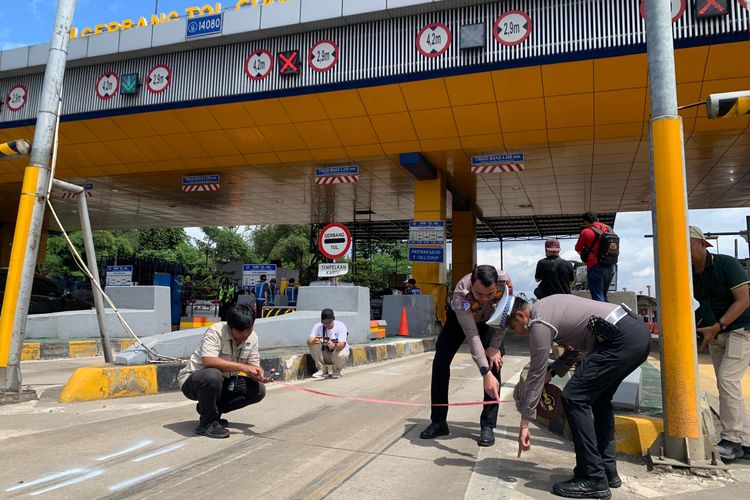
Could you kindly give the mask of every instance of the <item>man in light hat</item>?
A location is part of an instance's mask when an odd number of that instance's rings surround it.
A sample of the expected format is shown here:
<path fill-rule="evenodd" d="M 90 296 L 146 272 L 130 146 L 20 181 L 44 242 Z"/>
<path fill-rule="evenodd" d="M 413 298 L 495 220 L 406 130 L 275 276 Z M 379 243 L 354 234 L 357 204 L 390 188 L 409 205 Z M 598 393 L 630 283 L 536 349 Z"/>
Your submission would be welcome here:
<path fill-rule="evenodd" d="M 434 405 L 447 405 L 451 362 L 464 340 L 468 342 L 471 354 L 483 379 L 484 401 L 499 401 L 500 375 L 502 363 L 504 327 L 489 327 L 486 322 L 495 312 L 501 299 L 512 294 L 512 284 L 506 272 L 497 270 L 494 266 L 480 265 L 460 280 L 455 288 L 446 321 L 437 339 L 432 367 L 431 396 L 432 401 L 431 424 L 419 435 L 423 439 L 431 439 L 450 434 L 447 422 L 448 407 Z M 483 405 L 480 421 L 480 435 L 478 441 L 479 446 L 492 446 L 495 442 L 494 430 L 496 426 L 499 404 Z"/>
<path fill-rule="evenodd" d="M 560 242 L 556 239 L 552 238 L 545 241 L 545 251 L 546 257 L 538 261 L 535 274 L 535 279 L 539 284 L 534 292 L 535 296 L 539 299 L 556 294 L 571 294 L 570 284 L 575 278 L 575 272 L 572 264 L 560 257 Z"/>
<path fill-rule="evenodd" d="M 750 296 L 747 273 L 737 259 L 723 254 L 711 254 L 706 249 L 711 246 L 701 229 L 690 225 L 689 230 L 694 298 L 701 304 L 696 313 L 697 333 L 703 336 L 701 350 L 708 346 L 716 376 L 720 402 L 721 440 L 715 446 L 716 450 L 723 459 L 730 460 L 741 458 L 750 459 L 750 427 L 743 398 L 741 382 L 750 362 Z"/>
<path fill-rule="evenodd" d="M 529 337 L 530 362 L 522 399 L 518 455 L 531 449 L 530 421 L 536 419 L 538 405 L 545 385 L 553 374 L 563 376 L 577 363 L 574 374 L 565 386 L 561 398 L 574 443 L 576 462 L 572 479 L 554 484 L 552 492 L 560 496 L 575 498 L 611 498 L 610 487 L 619 487 L 622 483 L 616 468 L 614 412 L 611 401 L 621 382 L 647 359 L 650 347 L 650 334 L 645 323 L 624 307 L 571 295 L 558 294 L 540 300 L 532 305 L 518 297 L 513 298 L 487 323 L 507 326 L 512 331 Z M 566 348 L 565 354 L 548 367 L 549 352 L 553 343 Z"/>

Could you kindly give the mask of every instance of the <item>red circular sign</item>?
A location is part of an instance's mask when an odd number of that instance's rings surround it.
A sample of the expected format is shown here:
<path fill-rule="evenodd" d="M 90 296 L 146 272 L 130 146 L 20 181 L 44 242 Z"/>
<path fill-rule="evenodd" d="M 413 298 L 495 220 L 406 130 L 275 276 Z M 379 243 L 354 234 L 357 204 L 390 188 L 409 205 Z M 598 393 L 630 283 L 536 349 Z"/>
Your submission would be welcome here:
<path fill-rule="evenodd" d="M 515 46 L 524 42 L 530 35 L 532 31 L 532 21 L 529 15 L 525 12 L 517 10 L 503 12 L 494 23 L 493 34 L 497 42 L 505 46 Z"/>
<path fill-rule="evenodd" d="M 28 100 L 28 88 L 22 84 L 15 84 L 10 90 L 6 96 L 5 102 L 8 109 L 12 112 L 18 112 L 23 108 Z"/>
<path fill-rule="evenodd" d="M 106 72 L 100 75 L 96 83 L 96 93 L 99 98 L 103 100 L 107 100 L 113 97 L 118 92 L 120 83 L 119 76 L 117 73 L 111 72 Z"/>
<path fill-rule="evenodd" d="M 436 22 L 427 25 L 420 30 L 416 38 L 416 45 L 417 49 L 423 56 L 432 58 L 437 57 L 444 53 L 450 47 L 452 40 L 452 34 L 450 28 L 442 23 Z"/>
<path fill-rule="evenodd" d="M 245 59 L 244 70 L 248 77 L 254 80 L 261 80 L 267 77 L 273 69 L 274 61 L 272 54 L 268 50 L 262 49 L 258 49 L 253 52 Z"/>
<path fill-rule="evenodd" d="M 163 64 L 159 64 L 150 69 L 147 75 L 147 87 L 148 91 L 154 94 L 158 94 L 164 92 L 171 85 L 172 79 L 172 72 L 170 67 Z"/>
<path fill-rule="evenodd" d="M 320 233 L 318 239 L 318 247 L 322 254 L 326 257 L 334 260 L 343 257 L 350 249 L 352 241 L 351 235 L 347 227 L 340 223 L 330 223 Z"/>
<path fill-rule="evenodd" d="M 331 70 L 337 63 L 339 59 L 340 53 L 339 47 L 334 41 L 325 39 L 317 42 L 310 48 L 308 55 L 308 64 L 315 72 L 322 73 Z"/>
<path fill-rule="evenodd" d="M 687 7 L 686 0 L 670 0 L 671 5 L 672 17 L 672 23 L 674 23 L 682 17 Z M 640 14 L 645 21 L 646 15 L 645 0 L 641 0 L 640 7 Z M 744 0 L 740 0 L 741 2 Z"/>

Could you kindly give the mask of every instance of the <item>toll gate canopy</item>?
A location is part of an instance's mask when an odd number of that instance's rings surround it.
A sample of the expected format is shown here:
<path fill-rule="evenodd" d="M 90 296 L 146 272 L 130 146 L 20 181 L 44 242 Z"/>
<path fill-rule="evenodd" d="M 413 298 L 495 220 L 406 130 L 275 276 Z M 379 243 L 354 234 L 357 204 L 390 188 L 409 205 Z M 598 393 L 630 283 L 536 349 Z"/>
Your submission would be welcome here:
<path fill-rule="evenodd" d="M 65 78 L 57 178 L 88 186 L 92 225 L 97 229 L 350 221 L 360 230 L 403 240 L 414 213 L 419 181 L 444 178 L 448 221 L 454 210 L 476 209 L 478 239 L 577 234 L 581 214 L 591 209 L 612 223 L 616 212 L 646 210 L 651 206 L 645 25 L 639 0 L 515 0 L 503 2 L 432 0 L 289 0 L 285 2 L 231 2 L 220 12 L 169 13 L 128 29 L 124 21 L 92 28 L 76 27 Z M 709 93 L 750 89 L 750 50 L 747 2 L 735 0 L 726 15 L 702 17 L 683 0 L 672 1 L 679 105 L 705 100 Z M 683 109 L 689 208 L 737 207 L 750 205 L 750 117 L 708 121 L 700 108 Z M 48 45 L 39 45 L 0 52 L 0 140 L 32 139 Z M 4 253 L 11 236 L 26 160 L 3 161 L 0 171 L 0 222 Z M 221 18 L 221 30 L 195 38 L 195 22 L 212 14 Z M 75 205 L 55 195 L 55 202 L 66 226 L 77 227 Z M 415 169 L 402 155 L 417 155 L 421 166 Z"/>

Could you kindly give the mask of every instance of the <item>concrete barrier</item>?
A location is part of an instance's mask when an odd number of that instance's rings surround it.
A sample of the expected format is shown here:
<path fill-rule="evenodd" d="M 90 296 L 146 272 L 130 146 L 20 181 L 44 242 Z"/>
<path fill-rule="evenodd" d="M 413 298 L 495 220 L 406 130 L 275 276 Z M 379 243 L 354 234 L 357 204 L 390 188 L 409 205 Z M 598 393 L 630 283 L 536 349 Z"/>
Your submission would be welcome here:
<path fill-rule="evenodd" d="M 407 313 L 407 318 L 409 337 L 429 337 L 437 334 L 435 327 L 435 313 L 434 300 L 431 295 L 386 295 L 383 299 L 383 310 L 382 317 L 387 321 L 386 334 L 387 337 L 398 336 L 401 320 L 402 312 L 405 306 Z"/>
<path fill-rule="evenodd" d="M 60 397 L 60 402 L 72 402 L 138 396 L 179 390 L 177 375 L 184 365 L 183 363 L 160 363 L 158 364 L 123 365 L 105 364 L 77 369 L 66 385 Z M 351 346 L 351 355 L 347 366 L 358 366 L 412 355 L 434 350 L 436 338 L 431 337 L 416 339 L 392 339 L 384 344 Z M 261 350 L 261 366 L 267 371 L 276 370 L 282 381 L 300 380 L 309 377 L 316 369 L 310 355 L 303 352 L 266 356 Z"/>
<path fill-rule="evenodd" d="M 130 326 L 140 337 L 171 331 L 171 314 L 170 291 L 169 287 L 109 287 L 106 291 Z M 97 339 L 100 335 L 95 309 L 79 311 L 69 311 L 28 316 L 25 339 L 47 339 L 51 338 L 65 340 L 86 338 Z M 130 337 L 110 307 L 105 311 L 107 332 L 111 339 Z"/>

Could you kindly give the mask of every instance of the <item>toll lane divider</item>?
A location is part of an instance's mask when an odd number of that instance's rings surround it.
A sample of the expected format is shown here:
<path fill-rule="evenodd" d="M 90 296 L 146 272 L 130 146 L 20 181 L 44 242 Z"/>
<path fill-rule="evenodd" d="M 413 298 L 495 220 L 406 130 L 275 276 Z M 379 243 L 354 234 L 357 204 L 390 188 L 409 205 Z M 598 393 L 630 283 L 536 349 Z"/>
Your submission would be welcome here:
<path fill-rule="evenodd" d="M 179 390 L 177 375 L 184 365 L 180 363 L 160 363 L 146 365 L 126 366 L 110 364 L 99 364 L 94 366 L 78 368 L 69 379 L 60 397 L 60 402 L 75 402 L 146 395 Z M 436 337 L 395 340 L 391 342 L 373 345 L 354 345 L 350 347 L 351 354 L 348 366 L 359 366 L 421 353 L 434 350 Z M 314 363 L 308 353 L 267 356 L 261 350 L 261 365 L 266 372 L 273 370 L 279 375 L 279 380 L 285 382 L 305 379 L 316 371 Z"/>
<path fill-rule="evenodd" d="M 24 342 L 22 352 L 22 361 L 54 359 L 92 357 L 102 355 L 101 340 L 90 339 L 92 340 L 49 341 L 39 342 L 30 341 Z M 131 339 L 111 339 L 110 343 L 114 352 L 122 352 L 135 342 Z"/>

